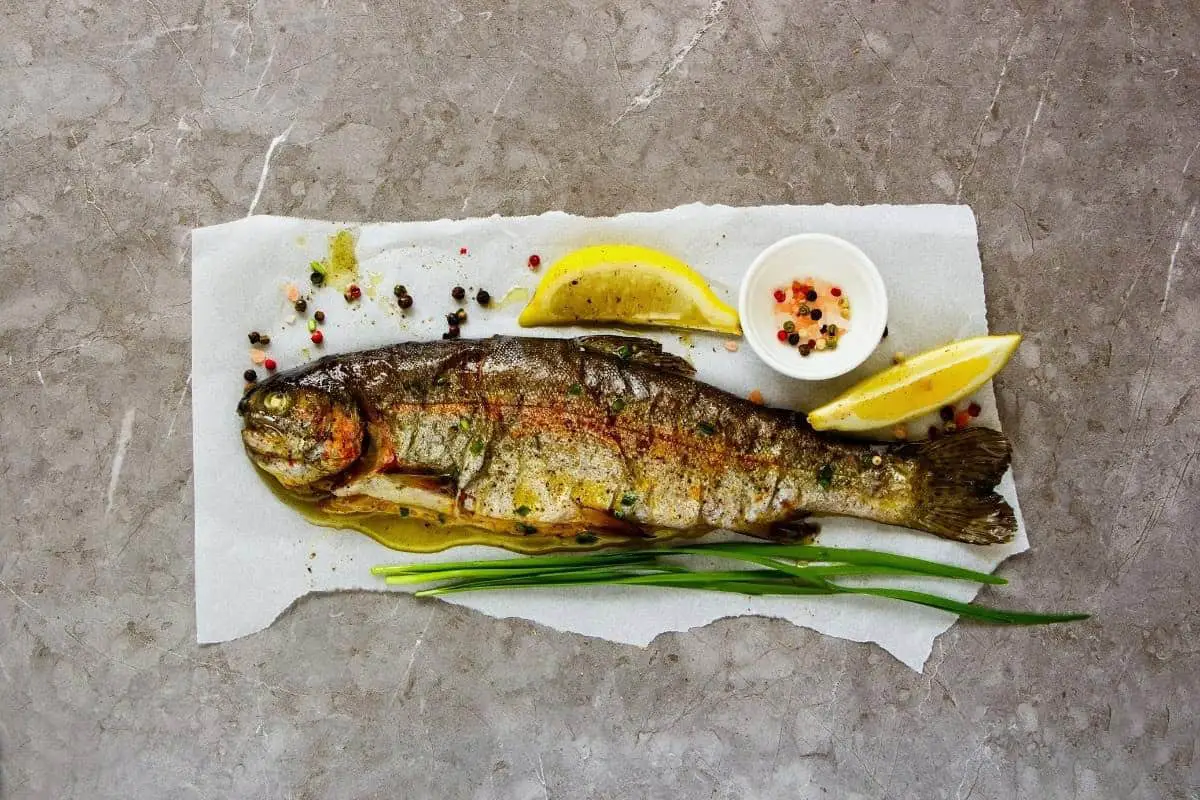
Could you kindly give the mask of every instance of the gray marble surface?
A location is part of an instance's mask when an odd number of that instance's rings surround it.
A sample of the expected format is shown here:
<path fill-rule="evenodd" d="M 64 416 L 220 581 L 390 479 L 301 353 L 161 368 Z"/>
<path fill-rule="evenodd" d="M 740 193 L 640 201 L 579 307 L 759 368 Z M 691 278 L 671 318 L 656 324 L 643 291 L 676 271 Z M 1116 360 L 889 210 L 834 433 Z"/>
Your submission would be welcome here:
<path fill-rule="evenodd" d="M 0 6 L 0 376 L 0 796 L 16 798 L 298 797 L 1198 798 L 1197 480 L 1200 199 L 1200 15 L 1194 2 L 954 4 L 706 2 L 593 3 L 576 0 L 436 3 L 269 0 L 8 2 Z M 983 597 L 1095 612 L 1083 625 L 1006 630 L 960 624 L 938 641 L 925 675 L 913 674 L 876 648 L 821 637 L 778 621 L 731 619 L 639 649 L 566 635 L 434 603 L 367 595 L 308 598 L 265 633 L 219 647 L 193 643 L 189 378 L 189 335 L 188 230 L 258 212 L 372 221 L 567 210 L 602 215 L 688 203 L 947 202 L 958 199 L 976 209 L 993 328 L 1022 330 L 1028 341 L 997 383 L 1002 417 L 1015 442 L 1020 492 L 1035 547 L 1001 568 L 1013 586 Z"/>

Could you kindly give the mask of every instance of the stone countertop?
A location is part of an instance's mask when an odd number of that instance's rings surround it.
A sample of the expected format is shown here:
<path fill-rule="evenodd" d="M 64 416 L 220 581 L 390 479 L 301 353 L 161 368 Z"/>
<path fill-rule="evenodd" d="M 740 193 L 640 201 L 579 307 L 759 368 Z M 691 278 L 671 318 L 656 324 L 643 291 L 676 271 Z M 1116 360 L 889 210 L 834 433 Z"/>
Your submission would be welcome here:
<path fill-rule="evenodd" d="M 376 3 L 317 0 L 93 2 L 7 4 L 0 29 L 0 371 L 6 391 L 0 420 L 0 797 L 321 797 L 1196 798 L 1200 792 L 1195 570 L 1200 557 L 1198 486 L 1200 257 L 1200 18 L 1193 3 L 968 4 L 953 14 L 889 3 L 656 2 L 631 4 L 554 0 Z M 877 648 L 823 637 L 776 620 L 730 619 L 638 649 L 493 619 L 449 605 L 367 594 L 306 598 L 266 632 L 219 647 L 194 644 L 189 366 L 189 341 L 189 229 L 258 212 L 361 221 L 569 211 L 597 216 L 688 203 L 970 203 L 977 214 L 993 329 L 1023 331 L 1027 341 L 996 386 L 1034 549 L 1001 567 L 1013 586 L 982 597 L 1094 612 L 1091 622 L 1026 630 L 959 624 L 937 642 L 925 675 L 912 673 Z"/>

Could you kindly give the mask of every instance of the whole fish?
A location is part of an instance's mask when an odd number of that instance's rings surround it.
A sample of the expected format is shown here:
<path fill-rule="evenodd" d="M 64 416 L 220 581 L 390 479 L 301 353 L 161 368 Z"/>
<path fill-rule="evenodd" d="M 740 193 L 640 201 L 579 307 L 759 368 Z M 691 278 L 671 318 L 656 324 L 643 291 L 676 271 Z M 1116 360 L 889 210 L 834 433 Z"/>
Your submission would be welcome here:
<path fill-rule="evenodd" d="M 1013 510 L 992 490 L 1010 462 L 1010 447 L 1001 433 L 976 427 L 922 443 L 873 445 L 816 434 L 796 412 L 759 406 L 695 380 L 690 365 L 649 340 L 614 335 L 571 339 L 505 337 L 408 343 L 325 358 L 251 386 L 239 404 L 245 446 L 252 460 L 290 491 L 315 499 L 331 513 L 391 512 L 507 533 L 576 536 L 590 532 L 640 537 L 664 530 L 694 535 L 721 528 L 776 541 L 805 536 L 810 515 L 846 515 L 916 529 L 959 541 L 982 544 L 1011 540 L 1016 526 Z"/>

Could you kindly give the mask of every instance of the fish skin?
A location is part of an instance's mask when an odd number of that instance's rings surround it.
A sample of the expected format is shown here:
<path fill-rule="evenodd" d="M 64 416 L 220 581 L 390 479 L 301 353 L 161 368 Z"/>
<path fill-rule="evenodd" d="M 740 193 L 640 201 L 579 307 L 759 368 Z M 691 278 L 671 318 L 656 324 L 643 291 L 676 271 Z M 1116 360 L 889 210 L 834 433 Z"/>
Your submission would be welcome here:
<path fill-rule="evenodd" d="M 444 483 L 458 521 L 520 534 L 532 528 L 572 535 L 588 529 L 633 535 L 664 529 L 697 533 L 720 528 L 772 539 L 793 538 L 805 530 L 802 520 L 809 515 L 846 515 L 928 531 L 947 538 L 980 543 L 1008 540 L 1016 529 L 1012 510 L 990 490 L 1009 463 L 1008 444 L 999 433 L 976 428 L 929 444 L 879 447 L 815 433 L 796 412 L 758 406 L 689 377 L 690 367 L 649 340 L 620 337 L 573 339 L 497 337 L 490 339 L 404 343 L 375 350 L 331 356 L 289 372 L 276 374 L 248 392 L 239 405 L 244 421 L 243 438 L 251 458 L 292 490 L 330 498 L 329 511 L 399 509 L 401 501 L 355 495 L 358 486 L 378 486 L 382 474 L 401 487 L 426 476 L 450 476 Z M 292 398 L 281 415 L 266 410 L 266 398 Z"/>

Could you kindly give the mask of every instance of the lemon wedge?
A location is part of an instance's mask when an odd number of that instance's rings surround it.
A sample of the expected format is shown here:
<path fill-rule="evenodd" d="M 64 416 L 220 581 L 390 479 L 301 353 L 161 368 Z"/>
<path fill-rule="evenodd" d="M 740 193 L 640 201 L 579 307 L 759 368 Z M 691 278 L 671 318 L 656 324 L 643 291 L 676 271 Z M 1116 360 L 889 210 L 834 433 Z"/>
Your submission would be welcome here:
<path fill-rule="evenodd" d="M 532 298 L 517 320 L 521 326 L 528 327 L 596 322 L 660 326 L 740 334 L 741 330 L 736 310 L 720 300 L 700 275 L 683 262 L 665 253 L 644 247 L 631 245 L 598 245 L 575 250 L 560 259 L 549 268 L 539 283 Z"/>
<path fill-rule="evenodd" d="M 1018 333 L 965 339 L 920 354 L 862 381 L 831 402 L 809 413 L 808 420 L 815 430 L 866 431 L 893 425 L 918 417 L 970 395 L 991 378 L 1008 362 L 1022 339 Z"/>

